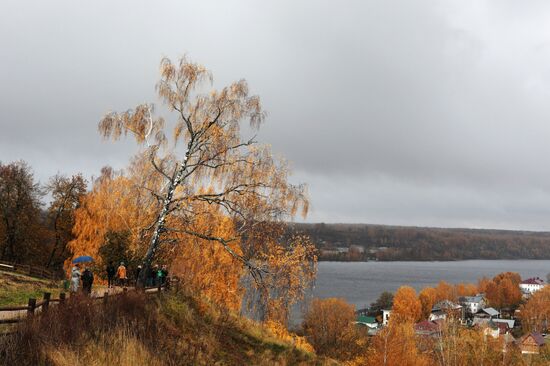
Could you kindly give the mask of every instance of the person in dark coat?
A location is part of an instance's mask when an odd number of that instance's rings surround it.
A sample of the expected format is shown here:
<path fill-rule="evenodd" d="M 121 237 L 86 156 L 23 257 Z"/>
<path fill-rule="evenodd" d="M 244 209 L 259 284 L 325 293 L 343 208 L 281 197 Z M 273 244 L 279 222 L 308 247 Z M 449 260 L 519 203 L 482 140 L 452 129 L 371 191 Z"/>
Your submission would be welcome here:
<path fill-rule="evenodd" d="M 147 287 L 151 287 L 155 285 L 154 284 L 156 276 L 156 271 L 155 267 L 148 266 L 147 279 Z"/>
<path fill-rule="evenodd" d="M 114 266 L 112 261 L 110 261 L 106 269 L 108 281 L 108 288 L 112 288 L 113 284 L 114 277 L 116 272 L 116 270 Z"/>
<path fill-rule="evenodd" d="M 161 270 L 162 274 L 162 285 L 165 285 L 167 280 L 168 274 L 168 270 L 166 265 L 163 265 Z"/>
<path fill-rule="evenodd" d="M 92 271 L 88 268 L 86 268 L 83 273 L 81 279 L 82 279 L 83 289 L 84 293 L 88 295 L 88 297 L 91 293 L 94 277 Z"/>

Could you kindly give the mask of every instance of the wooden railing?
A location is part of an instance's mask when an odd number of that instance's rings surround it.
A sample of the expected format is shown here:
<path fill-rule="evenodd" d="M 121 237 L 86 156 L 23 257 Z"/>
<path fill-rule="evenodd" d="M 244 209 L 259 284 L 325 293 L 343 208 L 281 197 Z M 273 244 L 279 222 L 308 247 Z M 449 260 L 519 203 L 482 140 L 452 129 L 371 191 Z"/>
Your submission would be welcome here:
<path fill-rule="evenodd" d="M 13 262 L 0 261 L 0 270 L 10 271 L 25 274 L 31 276 L 44 278 L 52 280 L 57 279 L 54 272 L 50 270 L 40 266 L 36 266 L 20 264 Z"/>
<path fill-rule="evenodd" d="M 39 301 L 35 298 L 29 298 L 27 306 L 16 306 L 0 307 L 0 315 L 4 312 L 21 312 L 26 311 L 26 313 L 19 313 L 20 316 L 4 319 L 0 318 L 0 324 L 11 324 L 21 322 L 33 317 L 40 308 L 40 312 L 47 312 L 51 303 L 56 303 L 62 305 L 67 301 L 67 293 L 61 292 L 58 299 L 51 299 L 51 293 L 44 293 L 43 299 Z M 174 287 L 178 292 L 180 280 L 176 277 L 167 279 L 164 284 L 160 284 L 154 287 L 148 287 L 141 289 L 146 295 L 155 294 L 160 295 L 162 292 Z M 124 287 L 121 292 L 111 294 L 107 291 L 105 291 L 103 296 L 97 296 L 89 297 L 93 300 L 101 300 L 106 304 L 110 298 L 125 294 L 129 291 L 136 291 L 136 289 Z"/>

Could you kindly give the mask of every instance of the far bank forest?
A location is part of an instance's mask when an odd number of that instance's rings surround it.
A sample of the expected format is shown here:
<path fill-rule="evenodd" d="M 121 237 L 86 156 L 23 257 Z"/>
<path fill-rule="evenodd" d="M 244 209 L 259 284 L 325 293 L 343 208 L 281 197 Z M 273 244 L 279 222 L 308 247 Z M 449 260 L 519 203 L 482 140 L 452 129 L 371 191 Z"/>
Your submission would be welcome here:
<path fill-rule="evenodd" d="M 293 230 L 307 234 L 318 247 L 320 260 L 343 261 L 364 261 L 369 260 L 392 261 L 404 260 L 409 261 L 451 260 L 486 259 L 550 259 L 550 233 L 546 232 L 495 230 L 406 227 L 361 224 L 306 224 L 298 223 L 293 226 Z"/>

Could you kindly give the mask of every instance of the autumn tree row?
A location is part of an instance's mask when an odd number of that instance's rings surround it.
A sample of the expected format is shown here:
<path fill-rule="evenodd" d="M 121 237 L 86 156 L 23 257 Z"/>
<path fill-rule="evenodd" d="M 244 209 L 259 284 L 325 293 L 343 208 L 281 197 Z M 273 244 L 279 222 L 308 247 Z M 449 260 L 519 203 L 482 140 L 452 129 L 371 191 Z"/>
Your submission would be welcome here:
<path fill-rule="evenodd" d="M 497 275 L 492 279 L 482 278 L 478 281 L 478 284 L 452 284 L 442 281 L 435 287 L 427 287 L 421 290 L 417 295 L 416 291 L 412 287 L 406 286 L 400 287 L 393 297 L 392 308 L 392 316 L 396 316 L 414 322 L 428 318 L 434 305 L 443 300 L 447 300 L 457 303 L 460 297 L 467 296 L 473 296 L 477 294 L 483 294 L 489 306 L 499 309 L 507 308 L 511 310 L 518 308 L 522 300 L 522 294 L 519 285 L 521 278 L 518 273 L 510 272 L 505 272 Z"/>
<path fill-rule="evenodd" d="M 55 269 L 60 269 L 63 263 L 71 254 L 67 246 L 74 236 L 72 231 L 75 219 L 75 211 L 79 208 L 80 202 L 86 191 L 86 180 L 79 174 L 69 177 L 61 175 L 55 175 L 45 184 L 41 185 L 35 181 L 31 168 L 23 161 L 4 164 L 0 163 L 0 260 L 12 262 L 33 264 Z M 45 204 L 45 195 L 50 198 L 49 203 Z"/>

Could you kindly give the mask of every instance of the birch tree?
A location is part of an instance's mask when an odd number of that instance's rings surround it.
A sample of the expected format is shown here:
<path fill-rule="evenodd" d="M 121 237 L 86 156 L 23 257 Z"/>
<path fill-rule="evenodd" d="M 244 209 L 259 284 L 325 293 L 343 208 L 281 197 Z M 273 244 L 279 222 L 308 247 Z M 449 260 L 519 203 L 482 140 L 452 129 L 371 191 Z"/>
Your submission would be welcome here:
<path fill-rule="evenodd" d="M 144 259 L 144 268 L 149 268 L 159 248 L 176 245 L 190 238 L 196 238 L 221 247 L 249 271 L 256 280 L 261 281 L 269 271 L 267 258 L 279 249 L 273 249 L 278 239 L 272 235 L 279 231 L 266 229 L 280 226 L 300 211 L 305 215 L 308 207 L 304 185 L 290 185 L 288 181 L 289 170 L 285 162 L 274 158 L 267 146 L 259 145 L 253 138 L 245 139 L 241 138 L 241 124 L 247 122 L 253 130 L 258 130 L 266 115 L 257 96 L 250 94 L 246 81 L 240 80 L 220 90 L 206 90 L 213 80 L 211 73 L 202 66 L 182 58 L 176 64 L 164 57 L 160 64 L 161 77 L 156 89 L 164 106 L 174 118 L 168 123 L 154 112 L 154 104 L 142 104 L 124 112 L 108 112 L 99 123 L 99 130 L 103 137 L 117 140 L 124 136 L 131 136 L 141 146 L 140 155 L 147 160 L 158 179 L 158 185 L 141 186 L 156 200 L 154 220 L 143 231 L 148 243 Z M 221 232 L 203 224 L 213 207 L 232 221 L 234 229 Z M 240 250 L 234 250 L 234 244 L 239 244 Z M 311 254 L 307 259 L 314 261 L 315 257 Z M 142 271 L 144 277 L 147 271 Z"/>

